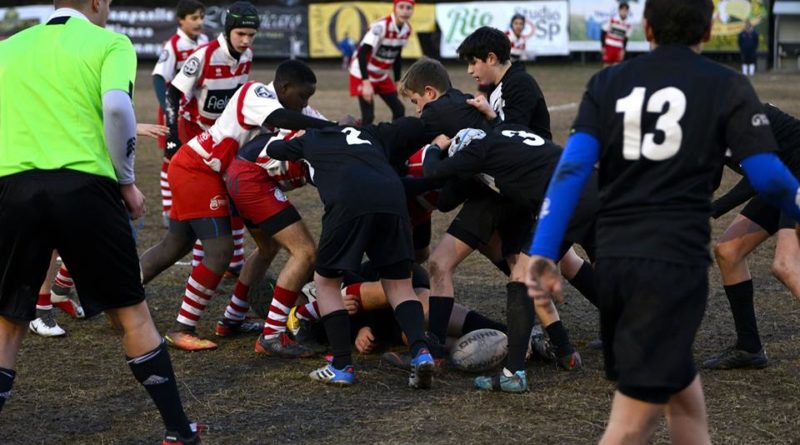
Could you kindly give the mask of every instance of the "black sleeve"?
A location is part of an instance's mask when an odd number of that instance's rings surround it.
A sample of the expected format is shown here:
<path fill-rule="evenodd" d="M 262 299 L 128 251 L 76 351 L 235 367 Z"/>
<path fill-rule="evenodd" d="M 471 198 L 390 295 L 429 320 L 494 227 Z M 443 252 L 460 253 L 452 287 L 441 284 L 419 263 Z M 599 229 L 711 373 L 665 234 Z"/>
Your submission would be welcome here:
<path fill-rule="evenodd" d="M 394 74 L 394 78 L 395 82 L 399 82 L 400 78 L 401 78 L 402 68 L 402 48 L 401 48 L 398 53 L 395 59 L 393 66 Z"/>
<path fill-rule="evenodd" d="M 755 154 L 763 152 L 777 151 L 777 145 L 770 125 L 762 104 L 758 99 L 748 79 L 742 75 L 736 74 L 731 77 L 731 85 L 728 89 L 729 105 L 725 121 L 725 139 L 732 154 L 732 161 L 739 165 L 743 159 Z"/>
<path fill-rule="evenodd" d="M 602 80 L 597 74 L 589 80 L 581 101 L 578 112 L 572 127 L 572 132 L 582 132 L 587 133 L 593 136 L 602 143 L 601 132 L 602 126 L 599 109 L 599 97 L 597 94 L 602 91 Z"/>
<path fill-rule="evenodd" d="M 323 128 L 338 125 L 334 122 L 320 119 L 304 115 L 300 112 L 281 108 L 274 111 L 268 115 L 263 124 L 264 126 L 293 130 L 298 130 L 312 128 Z"/>
<path fill-rule="evenodd" d="M 157 74 L 153 76 L 153 82 L 154 90 L 158 103 L 163 111 L 166 107 L 166 97 L 165 99 L 166 91 L 166 82 L 163 76 Z"/>
<path fill-rule="evenodd" d="M 303 137 L 299 137 L 287 141 L 283 140 L 277 140 L 270 142 L 267 146 L 267 155 L 273 159 L 282 160 L 288 160 L 295 161 L 304 158 L 303 142 L 305 138 Z"/>
<path fill-rule="evenodd" d="M 448 159 L 441 159 L 442 150 L 433 145 L 427 148 L 425 154 L 423 164 L 423 172 L 426 178 L 437 179 L 447 179 L 456 177 L 461 178 L 469 178 L 481 172 L 484 162 L 480 146 L 482 141 L 475 141 Z"/>
<path fill-rule="evenodd" d="M 505 102 L 503 109 L 503 122 L 509 124 L 516 124 L 528 127 L 536 133 L 547 139 L 552 139 L 549 114 L 543 94 L 532 78 L 526 81 L 519 75 L 518 81 L 503 85 L 503 98 Z"/>
<path fill-rule="evenodd" d="M 178 133 L 178 115 L 180 104 L 180 100 L 183 94 L 183 93 L 174 86 L 171 85 L 168 89 L 165 96 L 164 112 L 165 116 L 165 123 L 170 129 L 170 133 L 176 137 Z"/>
<path fill-rule="evenodd" d="M 712 217 L 716 219 L 726 214 L 736 207 L 757 195 L 757 193 L 752 187 L 749 181 L 745 176 L 738 183 L 722 196 L 714 201 L 712 204 Z"/>
<path fill-rule="evenodd" d="M 390 123 L 380 123 L 374 127 L 378 138 L 384 148 L 386 156 L 391 165 L 397 165 L 406 161 L 409 157 L 415 153 L 430 140 L 425 138 L 425 128 L 423 123 L 419 118 L 409 117 L 401 117 Z"/>
<path fill-rule="evenodd" d="M 358 55 L 358 60 L 359 70 L 361 74 L 363 80 L 369 80 L 368 69 L 368 59 L 373 49 L 372 45 L 364 44 L 359 48 Z"/>

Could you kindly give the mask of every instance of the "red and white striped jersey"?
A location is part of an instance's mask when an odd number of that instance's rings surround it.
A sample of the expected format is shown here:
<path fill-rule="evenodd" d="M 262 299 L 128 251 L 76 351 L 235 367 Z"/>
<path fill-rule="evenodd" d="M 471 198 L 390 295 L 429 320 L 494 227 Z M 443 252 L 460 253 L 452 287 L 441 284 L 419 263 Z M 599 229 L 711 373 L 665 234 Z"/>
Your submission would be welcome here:
<path fill-rule="evenodd" d="M 181 70 L 173 79 L 172 84 L 184 94 L 180 112 L 183 118 L 196 123 L 203 129 L 208 129 L 222 113 L 229 101 L 240 86 L 247 82 L 253 58 L 252 50 L 248 49 L 241 54 L 239 59 L 235 59 L 230 53 L 224 37 L 221 33 L 218 38 L 197 49 L 184 64 Z"/>
<path fill-rule="evenodd" d="M 423 170 L 424 153 L 427 146 L 424 146 L 416 152 L 406 161 L 407 169 L 406 175 L 410 177 L 420 178 L 424 177 Z M 420 206 L 427 210 L 432 211 L 437 209 L 437 203 L 439 195 L 439 190 L 432 190 L 415 196 L 414 198 Z"/>
<path fill-rule="evenodd" d="M 613 17 L 603 26 L 603 30 L 606 32 L 605 39 L 603 43 L 604 46 L 611 46 L 620 48 L 624 48 L 625 40 L 630 37 L 632 30 L 632 24 L 627 19 L 623 19 L 618 15 Z"/>
<path fill-rule="evenodd" d="M 168 85 L 169 85 L 174 78 L 177 72 L 180 71 L 184 63 L 195 50 L 200 46 L 208 43 L 208 37 L 204 34 L 200 34 L 195 41 L 190 38 L 179 28 L 176 33 L 165 43 L 157 63 L 154 68 L 152 75 L 159 75 L 163 77 Z"/>
<path fill-rule="evenodd" d="M 368 72 L 370 80 L 378 82 L 387 78 L 398 55 L 407 44 L 411 34 L 411 26 L 407 21 L 402 27 L 398 28 L 396 20 L 393 14 L 371 23 L 370 29 L 363 38 L 351 61 L 350 68 L 350 74 L 359 79 L 363 78 L 359 67 L 358 55 L 364 45 L 372 46 L 372 51 L 368 59 Z"/>
<path fill-rule="evenodd" d="M 279 186 L 284 191 L 289 191 L 301 187 L 307 183 L 309 175 L 308 164 L 304 161 L 282 161 L 271 158 L 266 154 L 266 145 L 256 159 L 256 164 L 263 168 L 267 173 Z M 294 130 L 279 129 L 275 129 L 276 137 L 286 140 L 292 139 L 298 132 Z M 324 120 L 326 119 L 319 111 L 307 105 L 302 111 L 304 115 Z M 268 91 L 278 100 L 275 92 L 273 82 L 266 86 Z"/>
<path fill-rule="evenodd" d="M 215 172 L 224 172 L 235 156 L 240 147 L 262 132 L 262 124 L 269 115 L 276 110 L 283 108 L 275 96 L 268 91 L 267 86 L 262 83 L 254 81 L 249 81 L 233 94 L 228 104 L 214 124 L 202 133 L 189 141 L 187 145 L 202 158 L 206 165 Z"/>
<path fill-rule="evenodd" d="M 508 29 L 505 33 L 508 38 L 510 42 L 510 55 L 512 61 L 525 60 L 526 41 L 524 37 L 520 36 L 518 37 L 512 30 Z"/>

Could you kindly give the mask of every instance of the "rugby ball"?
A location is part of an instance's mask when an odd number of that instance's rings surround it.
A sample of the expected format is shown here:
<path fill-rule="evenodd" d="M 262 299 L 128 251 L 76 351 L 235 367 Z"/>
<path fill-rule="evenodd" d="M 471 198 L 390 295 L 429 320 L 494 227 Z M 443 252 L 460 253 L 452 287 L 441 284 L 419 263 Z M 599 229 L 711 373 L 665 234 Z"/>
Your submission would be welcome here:
<path fill-rule="evenodd" d="M 451 363 L 458 369 L 470 372 L 482 372 L 496 367 L 501 364 L 507 355 L 508 343 L 506 334 L 497 330 L 491 329 L 480 329 L 468 333 L 461 337 L 457 341 L 452 347 L 450 355 Z"/>

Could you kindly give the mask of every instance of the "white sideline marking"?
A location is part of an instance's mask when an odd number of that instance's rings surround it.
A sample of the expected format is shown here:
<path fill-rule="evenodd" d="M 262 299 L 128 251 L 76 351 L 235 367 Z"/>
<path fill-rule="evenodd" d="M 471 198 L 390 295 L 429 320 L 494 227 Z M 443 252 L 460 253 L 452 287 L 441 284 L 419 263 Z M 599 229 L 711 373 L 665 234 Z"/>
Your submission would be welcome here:
<path fill-rule="evenodd" d="M 548 107 L 548 111 L 553 112 L 558 111 L 562 111 L 574 109 L 578 107 L 578 103 L 574 102 L 570 103 L 558 105 Z"/>
<path fill-rule="evenodd" d="M 183 266 L 190 266 L 191 264 L 191 262 L 189 261 L 178 261 L 174 263 L 174 265 Z"/>

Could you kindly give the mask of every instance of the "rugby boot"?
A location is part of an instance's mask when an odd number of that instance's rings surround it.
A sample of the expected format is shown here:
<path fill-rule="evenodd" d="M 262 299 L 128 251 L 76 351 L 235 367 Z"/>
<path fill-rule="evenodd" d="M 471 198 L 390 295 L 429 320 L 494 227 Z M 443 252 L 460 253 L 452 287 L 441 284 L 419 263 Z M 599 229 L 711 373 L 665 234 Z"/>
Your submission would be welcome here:
<path fill-rule="evenodd" d="M 240 321 L 233 321 L 224 318 L 218 321 L 215 330 L 215 335 L 221 337 L 230 337 L 243 334 L 249 334 L 261 332 L 265 323 L 261 320 L 248 317 Z"/>
<path fill-rule="evenodd" d="M 532 329 L 531 332 L 530 342 L 528 351 L 526 355 L 526 359 L 531 359 L 535 353 L 535 355 L 547 361 L 556 361 L 556 357 L 553 344 L 548 340 L 546 333 L 540 324 L 535 324 Z"/>
<path fill-rule="evenodd" d="M 178 432 L 172 431 L 167 431 L 162 442 L 162 445 L 201 445 L 200 432 L 200 426 L 196 423 L 192 423 L 190 426 L 193 431 L 193 435 L 189 438 L 181 436 Z"/>
<path fill-rule="evenodd" d="M 523 369 L 513 373 L 504 367 L 502 373 L 491 376 L 479 376 L 474 379 L 474 385 L 476 389 L 514 393 L 520 393 L 527 392 L 529 388 L 528 386 L 526 373 Z"/>
<path fill-rule="evenodd" d="M 582 369 L 582 360 L 580 354 L 576 351 L 571 352 L 573 353 L 566 354 L 558 357 L 556 360 L 557 365 L 562 369 L 568 371 L 577 371 Z"/>
<path fill-rule="evenodd" d="M 36 312 L 37 318 L 29 323 L 29 327 L 30 331 L 38 335 L 46 337 L 58 337 L 66 335 L 66 331 L 59 326 L 55 318 L 55 315 L 52 309 L 48 310 L 37 310 Z"/>
<path fill-rule="evenodd" d="M 194 351 L 211 350 L 215 349 L 219 346 L 212 341 L 201 337 L 193 330 L 174 330 L 168 332 L 164 337 L 169 345 L 175 348 L 187 351 Z"/>
<path fill-rule="evenodd" d="M 314 353 L 321 354 L 327 351 L 327 345 L 320 341 L 320 331 L 325 330 L 321 323 L 317 323 L 306 320 L 298 319 L 298 329 L 292 336 L 296 342 L 314 351 Z"/>
<path fill-rule="evenodd" d="M 725 370 L 736 369 L 761 369 L 768 366 L 768 359 L 764 348 L 762 347 L 758 352 L 752 353 L 734 347 L 730 347 L 706 360 L 702 364 L 702 368 L 707 369 Z"/>
<path fill-rule="evenodd" d="M 276 337 L 267 340 L 262 333 L 258 338 L 255 344 L 255 352 L 261 354 L 278 357 L 293 358 L 306 358 L 314 356 L 314 351 L 309 348 L 298 343 L 291 339 L 286 332 L 282 332 Z"/>
<path fill-rule="evenodd" d="M 410 362 L 411 370 L 408 383 L 410 387 L 420 389 L 429 389 L 432 384 L 433 375 L 435 371 L 436 367 L 434 360 L 430 352 L 427 348 L 421 348 L 416 355 Z"/>
<path fill-rule="evenodd" d="M 344 386 L 351 386 L 355 381 L 355 376 L 354 367 L 351 365 L 346 366 L 344 369 L 338 370 L 330 363 L 311 372 L 308 376 L 313 380 L 328 384 Z"/>

